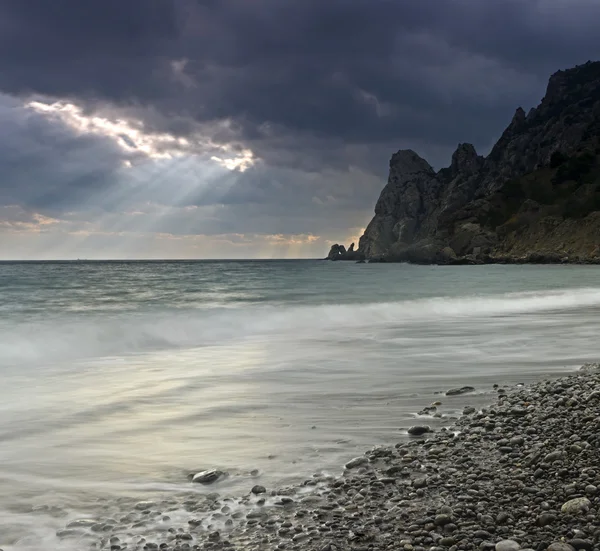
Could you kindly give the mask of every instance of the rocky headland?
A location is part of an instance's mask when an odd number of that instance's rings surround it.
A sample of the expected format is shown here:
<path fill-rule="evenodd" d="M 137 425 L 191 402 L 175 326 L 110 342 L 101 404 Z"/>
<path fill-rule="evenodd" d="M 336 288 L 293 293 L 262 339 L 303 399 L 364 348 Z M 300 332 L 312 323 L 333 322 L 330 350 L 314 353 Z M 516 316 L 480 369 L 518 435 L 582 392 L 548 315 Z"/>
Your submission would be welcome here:
<path fill-rule="evenodd" d="M 180 551 L 188 550 L 401 551 L 515 551 L 519 550 L 570 551 L 600 549 L 600 366 L 589 364 L 573 375 L 529 385 L 495 389 L 496 401 L 481 409 L 469 406 L 475 388 L 463 387 L 447 391 L 420 412 L 420 420 L 430 416 L 431 421 L 412 426 L 394 447 L 377 447 L 348 462 L 340 476 L 315 475 L 296 487 L 270 489 L 255 484 L 244 497 L 224 497 L 218 494 L 219 482 L 225 473 L 210 470 L 192 476 L 189 483 L 209 485 L 213 493 L 183 495 L 173 499 L 131 503 L 127 512 L 114 517 L 72 520 L 58 535 L 65 541 L 80 541 L 81 548 Z M 463 416 L 453 421 L 444 414 L 447 400 L 464 399 Z"/>
<path fill-rule="evenodd" d="M 541 104 L 527 113 L 521 108 L 517 109 L 512 120 L 487 157 L 480 156 L 471 144 L 460 144 L 452 157 L 451 165 L 436 172 L 429 163 L 412 150 L 399 150 L 390 160 L 389 178 L 375 206 L 375 214 L 359 241 L 357 249 L 336 244 L 331 249 L 327 259 L 378 262 L 408 262 L 424 264 L 537 263 L 600 263 L 600 62 L 589 63 L 552 74 Z"/>

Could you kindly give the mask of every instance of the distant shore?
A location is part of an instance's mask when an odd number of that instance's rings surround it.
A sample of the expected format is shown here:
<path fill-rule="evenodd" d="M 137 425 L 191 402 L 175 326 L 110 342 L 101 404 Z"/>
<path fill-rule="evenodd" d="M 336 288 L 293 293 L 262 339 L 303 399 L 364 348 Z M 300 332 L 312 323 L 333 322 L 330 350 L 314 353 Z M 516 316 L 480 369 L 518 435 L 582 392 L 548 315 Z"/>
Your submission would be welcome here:
<path fill-rule="evenodd" d="M 553 253 L 531 253 L 523 256 L 499 255 L 469 255 L 461 257 L 444 257 L 438 259 L 414 257 L 409 256 L 397 258 L 383 256 L 366 259 L 357 254 L 341 255 L 336 258 L 328 257 L 324 260 L 364 263 L 409 263 L 419 265 L 448 265 L 452 266 L 473 265 L 486 265 L 495 264 L 518 265 L 528 264 L 535 265 L 600 265 L 600 256 L 586 257 L 575 256 L 571 257 Z"/>
<path fill-rule="evenodd" d="M 600 508 L 600 364 L 587 365 L 575 374 L 518 387 L 497 388 L 497 402 L 480 410 L 467 406 L 456 423 L 432 432 L 424 422 L 408 430 L 413 436 L 392 447 L 375 448 L 347 463 L 342 477 L 316 476 L 297 486 L 273 491 L 256 485 L 248 495 L 238 499 L 222 498 L 216 493 L 192 499 L 137 503 L 129 514 L 119 520 L 75 521 L 58 535 L 70 539 L 99 532 L 103 535 L 98 549 L 162 549 L 168 551 L 195 549 L 332 551 L 359 550 L 449 551 L 468 550 L 511 551 L 521 549 L 563 551 L 599 549 L 600 531 L 597 520 Z M 438 415 L 444 404 L 436 403 L 426 406 L 420 415 Z M 463 394 L 468 404 L 469 387 L 455 391 Z"/>

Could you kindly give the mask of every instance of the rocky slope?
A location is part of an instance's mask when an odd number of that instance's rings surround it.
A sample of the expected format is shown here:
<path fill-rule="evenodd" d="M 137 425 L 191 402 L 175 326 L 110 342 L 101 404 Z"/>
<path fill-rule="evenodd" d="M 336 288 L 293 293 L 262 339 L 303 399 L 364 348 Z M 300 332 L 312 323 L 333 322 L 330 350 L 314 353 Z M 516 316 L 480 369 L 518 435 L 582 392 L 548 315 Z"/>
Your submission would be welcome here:
<path fill-rule="evenodd" d="M 600 62 L 590 62 L 568 70 L 557 72 L 550 78 L 545 96 L 539 106 L 526 113 L 520 108 L 488 156 L 479 156 L 471 144 L 460 144 L 452 157 L 451 166 L 437 172 L 412 150 L 401 150 L 392 156 L 388 181 L 375 206 L 375 215 L 360 239 L 358 249 L 335 245 L 327 258 L 334 260 L 405 261 L 420 263 L 546 262 L 600 262 Z"/>

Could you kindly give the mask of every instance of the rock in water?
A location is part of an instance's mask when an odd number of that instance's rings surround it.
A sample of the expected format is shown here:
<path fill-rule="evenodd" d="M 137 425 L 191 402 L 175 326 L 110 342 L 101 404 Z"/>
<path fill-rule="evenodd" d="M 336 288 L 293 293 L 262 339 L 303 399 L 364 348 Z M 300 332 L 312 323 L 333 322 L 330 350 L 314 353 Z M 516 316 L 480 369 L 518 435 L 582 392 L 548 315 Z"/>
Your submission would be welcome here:
<path fill-rule="evenodd" d="M 71 522 L 66 525 L 67 530 L 68 529 L 79 528 L 89 528 L 94 525 L 98 522 L 97 520 L 89 519 L 79 519 Z"/>
<path fill-rule="evenodd" d="M 326 258 L 326 260 L 334 260 L 359 261 L 364 260 L 364 256 L 362 253 L 355 249 L 355 245 L 353 242 L 347 250 L 346 250 L 345 246 L 340 244 L 333 244 Z"/>
<path fill-rule="evenodd" d="M 256 495 L 264 493 L 266 493 L 266 488 L 263 486 L 259 485 L 255 485 L 251 490 L 251 493 Z"/>
<path fill-rule="evenodd" d="M 418 436 L 431 432 L 431 428 L 428 426 L 421 426 L 417 425 L 419 426 L 413 426 L 408 429 L 408 434 L 414 436 Z"/>
<path fill-rule="evenodd" d="M 346 250 L 344 245 L 337 244 L 333 244 L 328 254 L 327 259 L 330 260 L 336 260 L 340 259 L 346 254 Z"/>
<path fill-rule="evenodd" d="M 225 476 L 224 472 L 217 470 L 208 470 L 197 473 L 193 477 L 191 482 L 198 483 L 207 485 L 213 483 Z"/>
<path fill-rule="evenodd" d="M 354 459 L 349 462 L 345 465 L 346 469 L 353 469 L 368 463 L 369 461 L 367 457 L 363 456 Z"/>
<path fill-rule="evenodd" d="M 560 511 L 564 514 L 576 515 L 580 514 L 585 513 L 590 509 L 591 505 L 590 499 L 583 497 L 570 500 L 563 504 Z"/>
<path fill-rule="evenodd" d="M 463 386 L 465 387 L 451 389 L 446 392 L 446 395 L 449 396 L 459 395 L 475 391 L 475 388 L 470 386 Z"/>

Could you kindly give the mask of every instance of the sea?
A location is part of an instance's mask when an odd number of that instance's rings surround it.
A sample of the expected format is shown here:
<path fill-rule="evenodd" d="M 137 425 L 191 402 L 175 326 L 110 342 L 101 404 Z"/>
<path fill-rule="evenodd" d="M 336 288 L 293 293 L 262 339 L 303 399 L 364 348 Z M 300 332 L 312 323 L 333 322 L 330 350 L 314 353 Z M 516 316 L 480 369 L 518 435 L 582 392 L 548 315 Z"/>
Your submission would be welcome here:
<path fill-rule="evenodd" d="M 593 266 L 422 266 L 301 260 L 297 261 L 0 262 L 0 546 L 4 551 L 77 550 L 82 545 L 57 535 L 68 523 L 109 511 L 115 516 L 124 514 L 134 501 L 213 492 L 233 496 L 247 494 L 255 483 L 274 488 L 300 483 L 318 473 L 340 475 L 345 462 L 373 447 L 404 441 L 409 425 L 434 422 L 418 412 L 436 400 L 445 419 L 459 415 L 465 405 L 489 403 L 497 392 L 492 385 L 513 385 L 561 375 L 600 358 L 600 270 Z M 229 475 L 208 487 L 189 482 L 189 473 L 218 468 Z M 472 386 L 476 391 L 462 396 L 445 397 L 448 388 Z"/>

